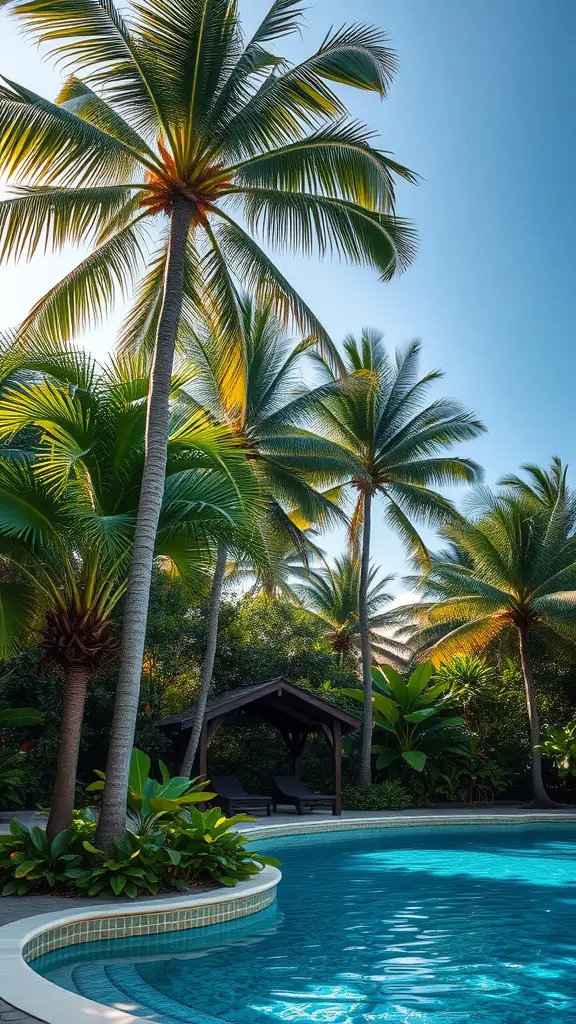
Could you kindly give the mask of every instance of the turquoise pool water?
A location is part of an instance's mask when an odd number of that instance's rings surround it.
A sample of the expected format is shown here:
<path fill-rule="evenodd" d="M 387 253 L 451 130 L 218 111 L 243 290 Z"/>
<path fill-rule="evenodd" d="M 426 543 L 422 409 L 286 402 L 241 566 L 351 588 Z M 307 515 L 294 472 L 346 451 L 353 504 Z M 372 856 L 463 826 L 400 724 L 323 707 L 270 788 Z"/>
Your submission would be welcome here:
<path fill-rule="evenodd" d="M 65 953 L 51 954 L 34 965 L 46 977 L 91 997 L 166 1024 L 181 1020 L 190 1024 L 273 1024 L 280 1021 L 292 1024 L 512 1024 L 576 1024 L 576 823 L 520 826 L 451 826 L 359 831 L 269 840 L 257 844 L 282 860 L 283 879 L 276 904 L 252 918 L 184 933 L 89 945 Z"/>

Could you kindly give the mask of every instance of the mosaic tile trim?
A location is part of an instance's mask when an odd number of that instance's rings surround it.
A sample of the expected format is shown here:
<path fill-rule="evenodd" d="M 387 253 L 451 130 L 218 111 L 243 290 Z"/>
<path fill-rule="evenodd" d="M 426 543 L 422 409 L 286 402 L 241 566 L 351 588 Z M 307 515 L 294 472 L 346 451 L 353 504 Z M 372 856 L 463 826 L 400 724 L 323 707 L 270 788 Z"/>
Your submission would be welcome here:
<path fill-rule="evenodd" d="M 265 891 L 237 899 L 178 910 L 152 912 L 127 914 L 116 917 L 107 917 L 82 920 L 45 930 L 31 939 L 22 950 L 23 959 L 28 963 L 52 951 L 83 943 L 184 930 L 229 921 L 256 913 L 268 907 L 276 898 L 277 885 Z"/>
<path fill-rule="evenodd" d="M 286 824 L 257 827 L 249 830 L 246 834 L 249 841 L 285 836 L 354 830 L 412 827 L 425 827 L 475 825 L 500 825 L 554 822 L 572 823 L 576 825 L 576 814 L 548 813 L 544 814 L 506 815 L 502 814 L 494 815 L 483 813 L 476 815 L 449 815 L 380 819 L 353 819 L 334 821 L 303 822 L 302 824 Z"/>

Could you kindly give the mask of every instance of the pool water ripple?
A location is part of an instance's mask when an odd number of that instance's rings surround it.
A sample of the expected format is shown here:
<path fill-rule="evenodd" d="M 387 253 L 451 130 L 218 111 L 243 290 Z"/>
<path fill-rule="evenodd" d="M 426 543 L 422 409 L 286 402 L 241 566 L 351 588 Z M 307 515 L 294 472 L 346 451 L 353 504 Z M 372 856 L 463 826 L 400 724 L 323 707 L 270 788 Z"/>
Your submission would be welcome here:
<path fill-rule="evenodd" d="M 46 957 L 35 965 L 46 977 L 61 981 L 67 963 L 92 963 L 95 998 L 114 1004 L 114 988 L 105 997 L 111 974 L 103 976 L 103 966 L 121 958 L 131 964 L 121 991 L 151 1010 L 167 1014 L 162 1020 L 201 1020 L 197 1013 L 232 1024 L 457 1024 L 576 1024 L 576 823 L 515 826 L 451 826 L 357 831 L 283 838 L 258 842 L 258 847 L 282 860 L 283 877 L 277 903 L 255 917 L 172 936 L 128 940 L 97 950 L 98 944 Z M 90 971 L 85 975 L 83 994 L 90 995 Z M 183 1008 L 172 1018 L 169 1007 Z"/>

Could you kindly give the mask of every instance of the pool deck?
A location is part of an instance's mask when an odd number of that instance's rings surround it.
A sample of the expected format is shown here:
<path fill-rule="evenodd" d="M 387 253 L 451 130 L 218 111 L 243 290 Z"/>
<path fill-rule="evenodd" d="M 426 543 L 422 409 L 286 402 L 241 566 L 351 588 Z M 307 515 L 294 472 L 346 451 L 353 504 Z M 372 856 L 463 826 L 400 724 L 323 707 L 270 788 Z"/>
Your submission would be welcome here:
<path fill-rule="evenodd" d="M 421 821 L 440 817 L 445 819 L 466 817 L 475 818 L 502 816 L 534 817 L 567 815 L 576 817 L 576 807 L 561 808 L 544 811 L 519 805 L 498 804 L 490 807 L 445 807 L 377 812 L 345 811 L 338 819 L 327 813 L 313 813 L 300 816 L 288 810 L 270 817 L 264 816 L 256 818 L 254 822 L 242 824 L 242 831 L 249 833 L 253 829 L 268 828 L 272 826 L 301 826 L 307 823 L 318 825 L 325 823 L 329 825 L 337 821 L 386 821 L 394 819 L 417 819 Z M 75 908 L 94 907 L 94 900 L 36 895 L 0 898 L 0 926 L 35 915 L 61 910 L 65 912 Z M 24 1024 L 45 1024 L 39 1018 L 33 1017 L 11 1005 L 0 998 L 0 1022 L 20 1022 Z M 34 812 L 22 812 L 16 816 L 27 825 L 44 824 L 46 818 Z M 8 833 L 8 823 L 0 820 L 0 833 Z"/>

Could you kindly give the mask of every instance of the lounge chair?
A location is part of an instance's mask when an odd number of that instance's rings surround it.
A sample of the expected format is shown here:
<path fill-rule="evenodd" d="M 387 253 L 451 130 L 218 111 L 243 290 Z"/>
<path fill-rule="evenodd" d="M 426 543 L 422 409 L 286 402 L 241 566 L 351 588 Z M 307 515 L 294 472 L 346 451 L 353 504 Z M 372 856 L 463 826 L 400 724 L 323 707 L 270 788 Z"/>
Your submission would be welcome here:
<path fill-rule="evenodd" d="M 236 776 L 210 776 L 210 787 L 218 796 L 211 802 L 220 806 L 228 816 L 238 812 L 244 812 L 249 813 L 261 810 L 270 816 L 272 809 L 272 798 L 268 796 L 251 795 L 247 793 Z"/>
<path fill-rule="evenodd" d="M 274 811 L 277 811 L 278 804 L 287 804 L 296 806 L 298 814 L 304 814 L 307 809 L 311 812 L 314 808 L 324 807 L 331 807 L 333 815 L 336 813 L 336 797 L 328 795 L 311 793 L 305 784 L 298 778 L 294 776 L 274 776 L 274 790 L 272 798 Z"/>

